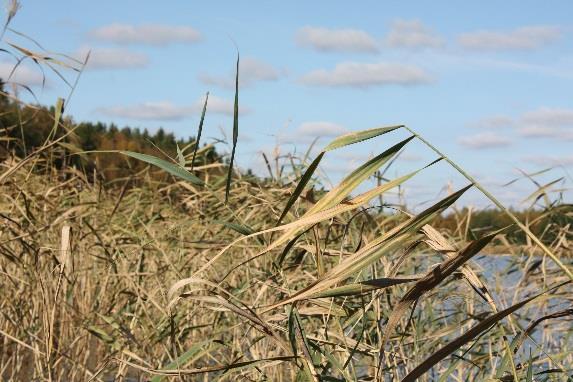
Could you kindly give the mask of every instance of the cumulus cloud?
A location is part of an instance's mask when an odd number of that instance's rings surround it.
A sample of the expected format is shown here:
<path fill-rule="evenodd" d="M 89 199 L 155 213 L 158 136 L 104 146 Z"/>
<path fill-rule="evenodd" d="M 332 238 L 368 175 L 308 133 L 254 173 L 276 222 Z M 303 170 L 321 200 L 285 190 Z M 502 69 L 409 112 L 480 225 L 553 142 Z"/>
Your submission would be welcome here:
<path fill-rule="evenodd" d="M 330 175 L 332 174 L 336 174 L 339 176 L 347 176 L 361 166 L 364 162 L 357 159 L 351 160 L 340 160 L 332 158 L 326 158 L 321 163 L 321 167 L 324 172 Z M 390 191 L 386 194 L 386 198 L 394 192 Z"/>
<path fill-rule="evenodd" d="M 284 75 L 284 71 L 278 70 L 271 65 L 253 58 L 248 57 L 241 60 L 239 71 L 239 87 L 247 87 L 251 86 L 257 82 L 264 81 L 277 81 L 280 77 Z M 216 76 L 208 74 L 199 74 L 199 80 L 206 85 L 212 85 L 228 89 L 233 89 L 235 86 L 235 72 L 234 70 L 223 76 Z"/>
<path fill-rule="evenodd" d="M 561 28 L 554 26 L 527 26 L 508 31 L 493 31 L 485 30 L 472 32 L 461 34 L 458 38 L 458 43 L 465 48 L 474 50 L 487 51 L 516 50 L 531 50 L 540 48 L 559 39 L 562 34 Z"/>
<path fill-rule="evenodd" d="M 401 160 L 411 162 L 417 162 L 423 159 L 423 157 L 417 154 L 405 152 L 399 156 L 400 161 Z"/>
<path fill-rule="evenodd" d="M 298 127 L 296 131 L 297 135 L 300 135 L 313 137 L 317 137 L 321 136 L 330 137 L 341 135 L 348 132 L 346 128 L 338 124 L 330 122 L 322 121 L 316 121 L 312 122 L 304 122 Z"/>
<path fill-rule="evenodd" d="M 296 42 L 301 46 L 313 49 L 322 52 L 350 52 L 373 53 L 379 52 L 376 40 L 365 31 L 354 29 L 332 29 L 306 26 L 298 30 L 295 37 Z"/>
<path fill-rule="evenodd" d="M 342 158 L 343 160 L 352 162 L 354 164 L 361 164 L 373 158 L 375 154 L 372 152 L 366 152 L 361 150 L 361 151 L 342 152 L 338 154 L 338 157 Z M 399 156 L 399 161 L 412 162 L 418 162 L 424 158 L 420 155 L 406 151 L 403 151 Z"/>
<path fill-rule="evenodd" d="M 296 128 L 289 131 L 280 136 L 280 139 L 283 144 L 296 144 L 300 143 L 304 144 L 308 144 L 319 138 L 330 138 L 342 135 L 348 133 L 350 130 L 339 124 L 327 121 L 306 121 L 299 124 Z"/>
<path fill-rule="evenodd" d="M 496 115 L 483 118 L 475 122 L 468 124 L 469 127 L 488 129 L 497 129 L 511 127 L 522 137 L 539 138 L 547 138 L 561 140 L 573 140 L 573 109 L 542 107 L 535 110 L 525 112 L 515 118 L 502 115 Z"/>
<path fill-rule="evenodd" d="M 391 28 L 385 40 L 388 45 L 393 47 L 414 49 L 433 48 L 438 48 L 444 45 L 444 41 L 432 30 L 423 24 L 418 20 L 397 20 L 392 23 Z"/>
<path fill-rule="evenodd" d="M 11 82 L 27 86 L 43 86 L 43 76 L 40 70 L 35 70 L 31 67 L 24 64 L 19 65 L 14 71 L 15 65 L 16 64 L 8 62 L 0 62 L 0 77 L 2 80 Z"/>
<path fill-rule="evenodd" d="M 303 84 L 321 86 L 348 87 L 353 87 L 366 88 L 374 86 L 395 85 L 416 85 L 428 83 L 432 80 L 429 75 L 422 69 L 418 67 L 410 65 L 390 63 L 366 63 L 347 62 L 337 64 L 333 70 L 326 70 L 322 69 L 313 71 L 303 76 L 300 80 Z"/>
<path fill-rule="evenodd" d="M 181 120 L 189 117 L 193 115 L 201 113 L 204 103 L 204 96 L 191 105 L 176 105 L 169 101 L 149 102 L 145 102 L 132 105 L 122 106 L 101 107 L 95 110 L 97 112 L 112 117 L 140 120 L 148 120 L 171 121 Z M 220 114 L 232 116 L 234 111 L 234 102 L 214 96 L 209 96 L 207 108 L 207 115 L 212 114 Z M 244 107 L 240 109 L 240 113 L 244 114 L 251 111 Z"/>
<path fill-rule="evenodd" d="M 207 115 L 212 114 L 218 114 L 230 116 L 233 116 L 234 112 L 234 100 L 229 100 L 215 96 L 209 95 L 207 107 Z M 192 105 L 193 111 L 197 113 L 201 112 L 205 101 L 205 97 L 203 96 L 197 101 Z M 239 108 L 239 113 L 242 115 L 247 114 L 252 112 L 252 110 L 246 106 L 240 105 Z"/>
<path fill-rule="evenodd" d="M 573 155 L 566 155 L 564 156 L 533 156 L 524 158 L 524 161 L 532 162 L 541 166 L 569 166 L 573 165 Z"/>
<path fill-rule="evenodd" d="M 168 101 L 161 101 L 159 102 L 147 102 L 126 106 L 121 106 L 103 107 L 96 110 L 98 112 L 109 116 L 129 119 L 146 120 L 180 120 L 187 117 L 193 113 L 193 108 L 186 106 L 177 106 Z"/>
<path fill-rule="evenodd" d="M 463 137 L 458 140 L 460 144 L 471 149 L 482 149 L 495 148 L 509 146 L 511 143 L 510 139 L 492 132 L 486 132 L 468 136 Z"/>
<path fill-rule="evenodd" d="M 86 68 L 90 70 L 121 69 L 144 68 L 149 64 L 149 59 L 145 54 L 124 49 L 112 48 L 98 48 L 90 49 L 86 47 L 83 47 L 75 54 L 83 60 L 90 51 L 90 56 Z"/>
<path fill-rule="evenodd" d="M 174 43 L 195 43 L 201 39 L 201 34 L 193 28 L 188 26 L 180 26 L 153 24 L 136 25 L 115 23 L 114 24 L 106 25 L 91 31 L 90 36 L 95 39 L 103 41 L 121 44 L 145 44 L 149 45 L 162 46 Z"/>
<path fill-rule="evenodd" d="M 521 135 L 528 137 L 539 137 L 560 139 L 573 140 L 573 110 L 569 109 L 543 107 L 536 110 L 524 113 L 521 118 L 518 130 Z"/>
<path fill-rule="evenodd" d="M 548 126 L 559 127 L 565 127 L 563 126 L 573 127 L 573 110 L 569 109 L 543 107 L 536 110 L 528 112 L 523 115 L 523 120 L 528 123 L 536 124 L 540 124 Z"/>
<path fill-rule="evenodd" d="M 521 136 L 533 138 L 557 138 L 561 136 L 564 132 L 552 127 L 535 125 L 524 125 L 517 130 Z"/>
<path fill-rule="evenodd" d="M 510 127 L 514 125 L 514 120 L 510 117 L 503 115 L 495 115 L 491 116 L 485 117 L 469 124 L 469 127 L 475 128 L 486 129 L 493 129 L 506 128 Z"/>

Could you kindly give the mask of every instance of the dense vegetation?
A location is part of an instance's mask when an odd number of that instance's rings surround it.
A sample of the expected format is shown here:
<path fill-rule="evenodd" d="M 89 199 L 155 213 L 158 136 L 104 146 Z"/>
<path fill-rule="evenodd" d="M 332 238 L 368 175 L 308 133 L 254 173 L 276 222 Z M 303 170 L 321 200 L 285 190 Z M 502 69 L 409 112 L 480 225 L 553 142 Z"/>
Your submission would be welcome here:
<path fill-rule="evenodd" d="M 453 194 L 413 219 L 404 214 L 381 214 L 363 203 L 396 184 L 396 179 L 352 199 L 341 187 L 301 196 L 283 218 L 289 223 L 276 232 L 262 232 L 250 238 L 243 236 L 274 227 L 286 202 L 303 178 L 304 163 L 291 163 L 292 169 L 265 181 L 235 173 L 228 203 L 223 203 L 225 171 L 204 178 L 209 188 L 170 176 L 161 178 L 147 176 L 156 166 L 132 174 L 137 180 L 128 188 L 89 178 L 70 162 L 57 160 L 60 148 L 51 146 L 20 167 L 9 157 L 2 163 L 0 210 L 0 262 L 2 297 L 0 367 L 7 380 L 101 380 L 151 377 L 190 380 L 323 380 L 327 381 L 368 380 L 378 374 L 382 380 L 411 380 L 430 361 L 424 380 L 484 380 L 488 375 L 513 382 L 535 372 L 539 380 L 563 380 L 572 362 L 570 288 L 548 288 L 568 281 L 563 272 L 527 240 L 521 242 L 506 233 L 489 235 L 500 223 L 500 212 L 457 210 L 441 216 L 460 193 Z M 521 216 L 544 222 L 543 243 L 557 256 L 566 260 L 571 248 L 570 208 L 552 205 L 547 210 L 523 211 Z M 416 299 L 408 321 L 395 314 L 407 308 Z M 481 334 L 450 345 L 478 328 Z M 177 166 L 174 162 L 158 162 L 160 167 Z M 445 274 L 431 271 L 437 262 Z M 185 163 L 190 162 L 191 151 L 183 155 Z M 491 258 L 484 253 L 512 255 Z M 475 218 L 480 228 L 468 229 Z M 495 245 L 476 253 L 490 241 Z M 541 292 L 543 297 L 524 304 Z M 24 144 L 14 139 L 11 148 Z M 539 325 L 551 319 L 551 326 Z"/>
<path fill-rule="evenodd" d="M 334 138 L 311 162 L 294 157 L 276 158 L 282 170 L 264 180 L 233 169 L 233 160 L 221 157 L 207 144 L 194 157 L 195 140 L 180 141 L 160 130 L 155 134 L 89 123 L 77 124 L 54 108 L 22 104 L 5 95 L 1 100 L 0 235 L 0 379 L 13 381 L 228 381 L 502 381 L 571 381 L 573 377 L 572 207 L 552 199 L 542 186 L 535 195 L 544 207 L 513 213 L 421 135 L 405 126 L 379 127 Z M 421 212 L 412 212 L 405 205 L 388 212 L 374 203 L 437 162 L 446 162 L 469 181 L 466 186 L 443 197 Z M 325 188 L 316 173 L 323 157 L 370 139 L 379 141 L 380 153 L 349 173 L 335 187 Z M 411 140 L 419 140 L 437 159 L 413 172 L 380 183 L 357 195 L 357 189 L 393 161 Z M 455 208 L 460 196 L 474 187 L 499 210 L 477 211 Z M 237 144 L 239 64 L 237 60 L 233 153 Z M 52 64 L 44 55 L 19 50 L 39 63 Z M 8 22 L 18 8 L 15 0 Z"/>
<path fill-rule="evenodd" d="M 24 157 L 51 140 L 57 139 L 68 133 L 63 126 L 74 126 L 73 132 L 62 141 L 58 163 L 74 164 L 87 174 L 91 174 L 95 168 L 105 181 L 109 182 L 130 177 L 133 173 L 137 173 L 146 167 L 143 163 L 114 155 L 83 155 L 69 156 L 73 153 L 95 151 L 125 150 L 165 157 L 174 157 L 177 153 L 177 147 L 187 150 L 194 146 L 195 138 L 177 139 L 173 133 L 168 133 L 162 127 L 152 134 L 145 129 L 126 127 L 120 128 L 113 124 L 85 122 L 75 124 L 70 117 L 64 118 L 64 124 L 54 129 L 54 107 L 24 104 L 11 98 L 4 90 L 4 84 L 0 79 L 0 132 L 2 139 L 0 143 L 0 158 L 6 159 L 13 156 Z M 213 146 L 205 146 L 196 160 L 198 166 L 216 163 L 220 159 Z"/>
<path fill-rule="evenodd" d="M 145 129 L 126 127 L 120 128 L 113 124 L 85 122 L 75 124 L 69 116 L 65 121 L 65 126 L 74 126 L 74 131 L 61 145 L 60 159 L 54 163 L 74 165 L 83 171 L 88 179 L 95 170 L 110 187 L 120 181 L 131 178 L 130 187 L 138 180 L 131 176 L 147 168 L 146 163 L 116 155 L 69 155 L 80 152 L 125 150 L 158 156 L 164 158 L 177 156 L 177 146 L 188 151 L 194 148 L 195 138 L 177 139 L 173 133 L 167 132 L 161 127 L 152 135 Z M 40 105 L 29 105 L 14 101 L 6 95 L 2 81 L 0 79 L 0 129 L 2 136 L 0 143 L 0 158 L 23 157 L 52 139 L 56 139 L 65 134 L 65 130 L 61 128 L 52 133 L 54 108 Z M 511 219 L 499 209 L 463 210 L 442 215 L 435 222 L 436 227 L 455 231 L 458 223 L 464 217 L 468 225 L 463 229 L 468 229 L 470 233 L 488 230 L 497 230 L 512 224 Z M 573 217 L 570 213 L 573 207 L 561 204 L 562 214 L 548 214 L 541 208 L 512 212 L 523 221 L 530 221 L 533 232 L 539 235 L 549 223 L 565 226 L 573 223 Z M 212 165 L 223 161 L 213 145 L 207 145 L 196 159 L 196 166 Z M 512 233 L 518 241 L 523 244 L 527 238 L 521 231 L 516 230 Z M 251 171 L 247 171 L 248 175 L 258 183 L 266 182 L 269 178 L 254 178 Z M 162 173 L 154 172 L 154 176 L 160 178 L 164 181 L 168 179 Z M 558 223 L 554 219 L 562 219 Z M 117 186 L 123 185 L 121 181 Z"/>

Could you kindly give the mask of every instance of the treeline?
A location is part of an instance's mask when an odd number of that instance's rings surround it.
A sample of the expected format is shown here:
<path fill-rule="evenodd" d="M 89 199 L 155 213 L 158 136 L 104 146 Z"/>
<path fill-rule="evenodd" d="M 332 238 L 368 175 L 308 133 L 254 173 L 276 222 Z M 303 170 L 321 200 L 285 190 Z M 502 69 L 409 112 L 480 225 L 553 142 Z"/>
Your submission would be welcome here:
<path fill-rule="evenodd" d="M 124 127 L 120 129 L 115 124 L 92 123 L 79 123 L 74 131 L 76 143 L 83 151 L 93 151 L 124 150 L 153 155 L 154 156 L 176 158 L 178 146 L 188 157 L 194 148 L 196 138 L 178 139 L 171 133 L 167 133 L 163 128 L 159 128 L 153 135 L 146 129 Z M 147 167 L 143 162 L 129 159 L 121 155 L 114 155 L 96 154 L 94 157 L 96 162 L 95 166 L 105 174 L 107 180 L 113 180 L 119 178 L 124 178 L 133 174 L 137 171 Z M 220 159 L 214 148 L 212 147 L 198 155 L 195 165 L 202 165 L 216 162 Z"/>
<path fill-rule="evenodd" d="M 174 158 L 177 154 L 177 148 L 186 149 L 186 154 L 191 153 L 194 147 L 195 138 L 180 139 L 160 128 L 152 134 L 146 129 L 127 127 L 120 128 L 114 124 L 83 122 L 75 125 L 70 117 L 65 117 L 60 125 L 54 130 L 54 120 L 55 108 L 38 105 L 24 105 L 12 100 L 3 90 L 3 84 L 0 79 L 0 160 L 15 156 L 21 158 L 48 142 L 68 134 L 57 148 L 62 155 L 53 158 L 55 165 L 71 164 L 80 167 L 90 174 L 95 167 L 108 183 L 120 178 L 126 178 L 148 166 L 144 163 L 118 154 L 114 155 L 106 154 L 72 155 L 80 152 L 118 150 L 127 150 L 162 157 L 168 156 Z M 198 165 L 211 163 L 222 160 L 213 147 L 202 149 L 196 160 Z M 73 125 L 73 133 L 69 132 Z"/>
<path fill-rule="evenodd" d="M 87 122 L 75 124 L 69 117 L 65 117 L 62 124 L 54 131 L 54 108 L 37 105 L 29 106 L 14 101 L 4 93 L 2 81 L 0 79 L 0 161 L 15 157 L 22 158 L 48 142 L 68 134 L 70 128 L 75 129 L 57 146 L 50 150 L 50 165 L 62 167 L 73 165 L 82 170 L 89 176 L 95 173 L 108 185 L 129 178 L 134 185 L 143 182 L 144 177 L 134 175 L 150 167 L 145 163 L 119 154 L 99 153 L 77 155 L 81 152 L 124 150 L 148 154 L 160 157 L 168 156 L 174 159 L 177 155 L 177 148 L 186 149 L 187 159 L 194 148 L 195 138 L 180 139 L 160 128 L 153 134 L 145 129 L 126 127 L 120 128 L 113 124 L 95 123 Z M 496 209 L 473 210 L 468 218 L 467 208 L 457 212 L 438 217 L 432 225 L 453 232 L 466 230 L 471 235 L 480 236 L 482 231 L 492 231 L 511 225 L 513 222 L 507 215 Z M 573 207 L 569 205 L 561 205 L 547 210 L 533 209 L 512 212 L 523 222 L 530 224 L 533 232 L 550 240 L 556 239 L 560 234 L 555 227 L 573 226 Z M 196 166 L 225 162 L 213 147 L 209 146 L 201 149 L 195 163 Z M 165 172 L 152 167 L 148 174 L 153 179 L 164 181 L 170 178 Z M 254 183 L 261 185 L 273 179 L 257 177 L 249 170 L 244 175 Z M 526 238 L 521 230 L 516 229 L 509 234 L 516 241 L 525 242 Z M 225 168 L 214 169 L 219 174 L 225 174 Z"/>
<path fill-rule="evenodd" d="M 470 210 L 464 208 L 458 212 L 440 216 L 432 223 L 433 227 L 444 229 L 450 232 L 458 232 L 462 233 L 467 231 L 470 238 L 477 238 L 485 233 L 499 230 L 508 227 L 506 234 L 513 242 L 526 243 L 527 239 L 525 234 L 507 214 L 497 209 Z M 511 212 L 535 234 L 546 242 L 552 242 L 562 237 L 565 241 L 573 239 L 570 231 L 564 231 L 563 226 L 567 229 L 573 226 L 573 205 L 567 204 L 562 204 L 545 209 L 510 210 Z"/>

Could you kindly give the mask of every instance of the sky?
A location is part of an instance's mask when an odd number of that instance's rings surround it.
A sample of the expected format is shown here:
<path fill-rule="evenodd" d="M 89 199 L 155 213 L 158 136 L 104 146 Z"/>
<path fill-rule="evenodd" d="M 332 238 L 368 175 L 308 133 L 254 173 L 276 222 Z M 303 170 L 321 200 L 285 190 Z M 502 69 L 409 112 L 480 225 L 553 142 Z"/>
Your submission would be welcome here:
<path fill-rule="evenodd" d="M 429 140 L 504 202 L 518 208 L 528 206 L 527 197 L 535 188 L 531 180 L 523 179 L 504 185 L 524 173 L 553 168 L 534 178 L 541 184 L 562 178 L 552 189 L 567 189 L 573 180 L 573 30 L 571 1 L 482 1 L 478 2 L 428 1 L 289 1 L 102 1 L 24 0 L 10 27 L 31 37 L 48 51 L 65 54 L 83 61 L 89 50 L 91 56 L 72 95 L 64 82 L 48 70 L 43 89 L 41 72 L 29 62 L 20 66 L 12 79 L 30 86 L 42 104 L 54 104 L 59 96 L 67 99 L 66 112 L 77 121 L 99 121 L 155 130 L 162 127 L 181 137 L 195 136 L 205 93 L 210 92 L 204 131 L 206 141 L 231 136 L 234 75 L 237 47 L 240 54 L 240 114 L 237 165 L 264 174 L 262 152 L 303 155 L 315 137 L 319 137 L 315 151 L 339 134 L 375 127 L 405 124 Z M 397 131 L 364 144 L 328 154 L 321 169 L 333 183 L 368 159 L 408 136 L 406 131 Z M 468 183 L 444 163 L 429 169 L 404 187 L 405 198 L 420 207 L 451 189 Z M 411 143 L 386 175 L 391 178 L 421 167 L 435 159 L 435 154 L 419 143 Z M 3 41 L 41 51 L 33 42 L 9 31 Z M 463 203 L 484 207 L 490 203 L 476 192 L 467 196 Z M 0 76 L 6 77 L 13 63 L 8 54 L 0 59 Z M 74 81 L 75 72 L 62 70 L 69 83 Z"/>

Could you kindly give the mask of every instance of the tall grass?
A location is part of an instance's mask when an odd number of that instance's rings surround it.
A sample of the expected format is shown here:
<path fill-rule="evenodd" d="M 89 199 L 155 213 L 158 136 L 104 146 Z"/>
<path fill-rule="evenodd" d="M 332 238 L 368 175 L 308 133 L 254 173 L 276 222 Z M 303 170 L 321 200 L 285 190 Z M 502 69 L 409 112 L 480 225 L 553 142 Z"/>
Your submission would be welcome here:
<path fill-rule="evenodd" d="M 376 213 L 367 202 L 414 176 L 409 174 L 350 198 L 335 195 L 358 177 L 356 173 L 318 200 L 295 200 L 281 225 L 275 225 L 289 196 L 297 187 L 285 188 L 277 180 L 256 183 L 236 173 L 227 206 L 223 201 L 226 184 L 213 177 L 207 187 L 182 180 L 167 184 L 148 183 L 138 188 L 112 190 L 72 168 L 56 168 L 42 157 L 34 165 L 27 163 L 3 180 L 0 208 L 4 222 L 0 244 L 2 279 L 2 354 L 0 361 L 6 379 L 84 380 L 126 376 L 164 376 L 207 375 L 209 379 L 292 380 L 296 378 L 362 380 L 378 375 L 381 379 L 398 380 L 424 372 L 422 379 L 435 380 L 447 372 L 452 380 L 526 375 L 530 349 L 535 373 L 554 380 L 562 380 L 571 366 L 570 286 L 550 289 L 569 280 L 540 250 L 506 241 L 504 232 L 485 234 L 474 242 L 431 228 L 431 219 L 453 203 L 465 190 L 454 193 L 420 214 Z M 571 232 L 568 227 L 551 227 L 560 230 L 560 239 L 546 245 L 566 263 Z M 493 239 L 496 252 L 512 253 L 489 264 L 483 247 Z M 286 171 L 282 184 L 288 184 L 293 175 Z M 391 154 L 386 153 L 373 162 L 380 163 Z M 4 163 L 7 172 L 14 164 Z"/>
<path fill-rule="evenodd" d="M 310 163 L 293 156 L 280 165 L 287 169 L 266 180 L 249 177 L 233 169 L 233 153 L 225 174 L 196 166 L 198 150 L 180 149 L 172 160 L 126 151 L 113 153 L 150 164 L 149 170 L 135 175 L 138 187 L 116 189 L 77 168 L 58 165 L 51 159 L 68 148 L 57 144 L 73 134 L 74 127 L 62 118 L 64 101 L 54 109 L 54 129 L 64 129 L 67 133 L 22 157 L 1 162 L 0 185 L 0 374 L 4 379 L 26 381 L 143 380 L 370 381 L 563 380 L 572 379 L 573 347 L 571 316 L 571 224 L 549 223 L 541 236 L 534 236 L 527 221 L 520 221 L 470 176 L 417 133 L 403 125 L 364 130 L 333 139 Z M 438 163 L 445 162 L 468 178 L 468 185 L 449 194 L 417 214 L 404 207 L 386 213 L 373 203 Z M 467 192 L 475 187 L 513 220 L 514 226 L 492 232 L 465 234 L 463 229 L 437 230 L 432 224 Z M 324 190 L 316 171 L 324 157 L 343 147 L 357 147 L 367 140 L 376 140 L 381 152 L 346 175 L 338 185 Z M 435 160 L 420 169 L 369 188 L 366 183 L 413 141 L 420 141 L 436 154 Z M 560 216 L 554 222 L 571 222 L 571 209 L 549 203 L 542 216 Z M 238 147 L 238 59 L 232 153 Z M 525 246 L 511 241 L 510 230 L 523 230 L 528 240 Z M 147 174 L 160 170 L 172 175 L 171 181 L 160 182 Z M 458 226 L 469 226 L 470 214 L 459 217 Z"/>

